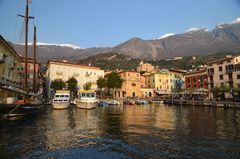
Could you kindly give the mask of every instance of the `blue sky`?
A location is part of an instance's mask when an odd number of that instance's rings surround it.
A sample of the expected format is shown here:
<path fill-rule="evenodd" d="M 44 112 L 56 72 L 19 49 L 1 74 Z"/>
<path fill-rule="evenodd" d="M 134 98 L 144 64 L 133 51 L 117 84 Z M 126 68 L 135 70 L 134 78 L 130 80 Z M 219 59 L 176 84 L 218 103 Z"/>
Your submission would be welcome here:
<path fill-rule="evenodd" d="M 220 23 L 226 22 L 230 22 L 240 17 L 240 0 L 32 0 L 30 7 L 30 14 L 37 17 L 38 37 L 38 42 L 53 43 L 70 43 L 84 48 L 93 47 L 97 47 L 114 46 L 131 38 L 135 37 L 139 37 L 143 39 L 155 39 L 166 33 L 182 33 L 193 27 L 204 27 L 211 30 Z M 21 42 L 19 40 L 22 24 L 21 19 L 16 16 L 18 12 L 24 14 L 25 0 L 0 0 L 0 34 L 10 41 Z M 32 39 L 31 30 L 30 31 L 30 42 Z M 31 29 L 33 24 L 32 21 L 29 25 Z"/>

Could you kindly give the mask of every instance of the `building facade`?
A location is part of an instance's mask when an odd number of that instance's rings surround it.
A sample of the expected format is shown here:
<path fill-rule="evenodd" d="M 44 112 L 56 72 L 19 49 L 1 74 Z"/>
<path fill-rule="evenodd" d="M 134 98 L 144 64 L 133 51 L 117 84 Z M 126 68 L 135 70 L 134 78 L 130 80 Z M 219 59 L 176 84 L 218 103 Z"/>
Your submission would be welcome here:
<path fill-rule="evenodd" d="M 155 67 L 154 69 L 154 66 L 148 63 L 143 63 L 143 62 L 142 60 L 137 68 L 137 72 L 149 72 L 154 71 Z"/>
<path fill-rule="evenodd" d="M 234 85 L 236 85 L 234 78 L 237 79 L 237 78 L 238 73 L 235 73 L 234 66 L 240 63 L 240 56 L 236 56 L 234 57 L 229 57 L 217 60 L 211 61 L 207 63 L 207 68 L 209 85 L 209 89 L 216 87 L 226 86 L 232 88 L 230 89 L 234 88 Z M 234 77 L 235 75 L 236 77 Z"/>
<path fill-rule="evenodd" d="M 188 73 L 187 72 L 183 70 L 175 70 L 171 69 L 173 70 L 169 70 L 170 75 L 171 89 L 172 92 L 180 92 L 180 91 L 185 89 L 185 79 L 184 74 Z"/>
<path fill-rule="evenodd" d="M 123 81 L 121 89 L 113 89 L 113 97 L 116 98 L 136 97 L 141 97 L 141 86 L 140 73 L 132 71 L 123 71 L 118 73 L 123 80 Z"/>
<path fill-rule="evenodd" d="M 24 93 L 20 80 L 18 72 L 19 68 L 21 68 L 21 65 L 22 59 L 19 55 L 7 41 L 0 35 L 0 103 L 7 103 L 7 98 L 18 98 L 19 93 Z"/>
<path fill-rule="evenodd" d="M 104 70 L 102 70 L 98 67 L 87 66 L 78 64 L 69 63 L 65 61 L 64 62 L 58 61 L 48 61 L 47 79 L 47 83 L 48 97 L 50 98 L 51 91 L 50 86 L 51 86 L 51 82 L 56 79 L 62 79 L 65 83 L 69 79 L 73 77 L 78 81 L 77 87 L 79 88 L 77 89 L 83 89 L 83 86 L 87 83 L 91 83 L 91 89 L 97 90 L 97 82 L 95 82 L 99 79 L 97 78 L 104 77 Z"/>
<path fill-rule="evenodd" d="M 171 93 L 171 77 L 169 71 L 165 69 L 160 70 L 159 72 L 146 74 L 144 75 L 146 79 L 146 84 L 148 88 L 151 88 L 155 90 L 155 92 L 159 92 L 159 94 L 164 93 L 164 94 L 168 94 Z"/>
<path fill-rule="evenodd" d="M 34 88 L 34 63 L 33 59 L 28 59 L 27 64 L 27 85 L 29 89 L 30 92 L 35 92 L 33 86 Z M 35 80 L 36 84 L 35 82 L 36 91 L 38 91 L 41 83 L 41 80 L 39 78 L 39 63 L 35 63 Z M 23 59 L 21 65 L 21 69 L 20 67 L 18 71 L 20 79 L 20 80 L 23 86 L 24 89 L 24 83 L 25 85 L 24 81 L 25 75 L 24 71 L 25 65 L 25 59 Z"/>
<path fill-rule="evenodd" d="M 193 91 L 201 88 L 208 89 L 208 79 L 207 70 L 205 69 L 201 70 L 193 72 L 192 72 L 185 74 L 185 89 L 187 90 L 191 90 Z"/>
<path fill-rule="evenodd" d="M 240 63 L 235 65 L 234 66 L 233 78 L 234 84 L 234 89 L 240 89 Z"/>

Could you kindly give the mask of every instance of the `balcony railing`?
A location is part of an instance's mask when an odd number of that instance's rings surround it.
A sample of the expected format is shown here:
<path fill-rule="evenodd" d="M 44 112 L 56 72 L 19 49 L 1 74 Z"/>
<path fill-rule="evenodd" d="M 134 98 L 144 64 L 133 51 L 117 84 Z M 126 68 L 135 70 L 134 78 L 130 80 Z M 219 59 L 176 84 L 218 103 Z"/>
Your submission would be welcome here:
<path fill-rule="evenodd" d="M 14 81 L 7 79 L 3 77 L 1 78 L 0 79 L 0 85 L 7 86 L 11 86 L 17 88 L 21 88 L 22 84 L 19 82 Z"/>
<path fill-rule="evenodd" d="M 209 73 L 208 71 L 208 75 L 210 75 L 210 76 L 215 74 L 213 73 L 215 72 L 210 71 Z"/>
<path fill-rule="evenodd" d="M 233 73 L 234 69 L 226 69 L 226 73 Z"/>

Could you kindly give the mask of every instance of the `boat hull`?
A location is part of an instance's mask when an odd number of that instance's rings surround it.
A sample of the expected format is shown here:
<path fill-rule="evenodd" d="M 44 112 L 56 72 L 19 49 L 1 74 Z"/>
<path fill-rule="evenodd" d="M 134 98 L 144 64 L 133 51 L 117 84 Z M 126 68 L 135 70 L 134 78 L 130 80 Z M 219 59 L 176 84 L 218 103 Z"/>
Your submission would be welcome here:
<path fill-rule="evenodd" d="M 97 107 L 98 103 L 96 102 L 88 102 L 76 101 L 76 107 L 82 109 L 93 109 Z"/>
<path fill-rule="evenodd" d="M 70 103 L 68 102 L 54 102 L 52 103 L 53 109 L 66 109 L 70 107 Z"/>

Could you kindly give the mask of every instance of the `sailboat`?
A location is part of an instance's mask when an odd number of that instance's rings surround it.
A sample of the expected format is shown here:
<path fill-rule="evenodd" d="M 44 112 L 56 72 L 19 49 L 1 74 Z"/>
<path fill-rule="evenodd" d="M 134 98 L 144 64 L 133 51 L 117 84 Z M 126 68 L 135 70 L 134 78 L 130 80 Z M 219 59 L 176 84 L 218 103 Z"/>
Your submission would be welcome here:
<path fill-rule="evenodd" d="M 20 116 L 26 116 L 24 115 L 34 114 L 42 111 L 44 107 L 42 100 L 41 100 L 36 92 L 36 27 L 34 24 L 34 59 L 33 61 L 34 65 L 33 90 L 35 92 L 29 92 L 27 78 L 28 69 L 27 71 L 28 59 L 28 20 L 31 18 L 35 18 L 33 17 L 29 17 L 28 14 L 28 6 L 29 0 L 26 0 L 26 11 L 25 16 L 21 15 L 18 15 L 25 19 L 25 46 L 24 69 L 24 89 L 25 91 L 24 98 L 23 102 L 19 103 L 12 109 L 8 113 L 4 114 L 4 118 L 8 119 L 9 118 Z"/>

